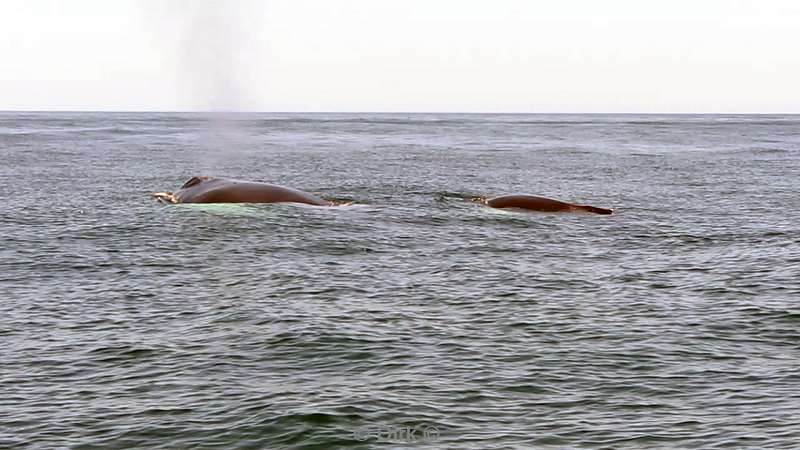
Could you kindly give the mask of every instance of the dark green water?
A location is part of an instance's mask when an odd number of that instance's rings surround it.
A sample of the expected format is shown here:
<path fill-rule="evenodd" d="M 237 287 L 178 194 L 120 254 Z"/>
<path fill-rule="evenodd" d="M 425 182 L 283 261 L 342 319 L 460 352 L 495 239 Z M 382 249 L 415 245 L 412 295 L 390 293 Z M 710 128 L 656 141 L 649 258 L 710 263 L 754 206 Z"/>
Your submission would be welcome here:
<path fill-rule="evenodd" d="M 512 449 L 797 448 L 800 444 L 800 197 L 800 116 L 325 115 L 245 114 L 218 119 L 196 114 L 0 113 L 0 448 L 197 448 L 322 449 L 345 448 Z M 161 205 L 147 197 L 150 191 L 173 190 L 195 174 L 268 181 L 366 205 L 331 209 L 282 205 Z M 457 197 L 523 192 L 616 209 L 613 216 L 525 214 L 490 210 Z"/>

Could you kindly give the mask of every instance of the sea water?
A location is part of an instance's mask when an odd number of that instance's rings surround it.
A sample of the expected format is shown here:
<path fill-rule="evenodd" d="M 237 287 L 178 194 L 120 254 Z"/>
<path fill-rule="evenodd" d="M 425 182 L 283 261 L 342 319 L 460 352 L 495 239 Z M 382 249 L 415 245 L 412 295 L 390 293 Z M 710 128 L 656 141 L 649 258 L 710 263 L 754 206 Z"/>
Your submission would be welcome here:
<path fill-rule="evenodd" d="M 427 448 L 431 449 L 546 448 L 796 448 L 800 442 L 800 176 L 800 116 L 759 115 L 230 114 L 223 116 L 182 113 L 0 113 L 0 448 Z M 164 205 L 149 197 L 149 192 L 174 190 L 194 175 L 225 176 L 285 185 L 325 197 L 351 200 L 360 206 L 325 208 L 291 205 Z M 615 209 L 613 216 L 520 213 L 492 210 L 464 199 L 520 192 Z"/>

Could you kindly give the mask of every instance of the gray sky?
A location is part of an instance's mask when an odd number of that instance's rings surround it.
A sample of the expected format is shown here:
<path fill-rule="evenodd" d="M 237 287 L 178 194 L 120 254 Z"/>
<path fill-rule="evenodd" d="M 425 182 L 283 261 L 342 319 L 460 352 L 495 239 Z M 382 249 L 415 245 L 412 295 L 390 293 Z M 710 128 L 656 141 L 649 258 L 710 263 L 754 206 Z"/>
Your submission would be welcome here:
<path fill-rule="evenodd" d="M 75 0 L 3 0 L 0 4 L 0 110 L 210 110 L 313 111 L 592 112 L 800 112 L 800 1 L 792 0 L 548 0 L 243 0 L 239 1 Z"/>

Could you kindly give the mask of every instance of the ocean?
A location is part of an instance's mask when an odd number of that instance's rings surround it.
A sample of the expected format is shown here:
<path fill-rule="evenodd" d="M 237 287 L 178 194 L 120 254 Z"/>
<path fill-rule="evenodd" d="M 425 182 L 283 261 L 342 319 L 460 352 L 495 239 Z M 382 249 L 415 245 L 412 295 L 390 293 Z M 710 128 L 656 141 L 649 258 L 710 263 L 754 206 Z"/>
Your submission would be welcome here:
<path fill-rule="evenodd" d="M 796 449 L 800 442 L 800 115 L 265 114 L 137 113 L 4 113 L 0 122 L 0 448 L 143 449 L 404 449 L 716 449 Z M 355 204 L 332 208 L 291 205 L 165 205 L 150 199 L 149 192 L 174 190 L 194 175 L 224 176 L 284 185 Z M 615 209 L 613 216 L 526 213 L 491 209 L 464 199 L 520 192 Z"/>

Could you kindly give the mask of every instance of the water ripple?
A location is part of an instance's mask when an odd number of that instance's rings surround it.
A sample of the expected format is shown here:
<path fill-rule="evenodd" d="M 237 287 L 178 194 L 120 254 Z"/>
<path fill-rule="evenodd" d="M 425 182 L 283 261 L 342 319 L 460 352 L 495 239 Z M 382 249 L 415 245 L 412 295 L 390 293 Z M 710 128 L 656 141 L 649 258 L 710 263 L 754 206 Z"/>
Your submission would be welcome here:
<path fill-rule="evenodd" d="M 204 116 L 193 114 L 1 114 L 0 145 L 7 164 L 0 167 L 0 191 L 6 201 L 0 213 L 0 338 L 0 448 L 472 448 L 793 448 L 800 439 L 797 423 L 800 339 L 798 226 L 800 220 L 796 181 L 787 175 L 797 156 L 796 118 L 789 116 L 251 115 L 229 116 L 231 137 L 215 135 Z M 222 174 L 291 185 L 331 197 L 355 199 L 370 206 L 326 209 L 278 205 L 157 205 L 146 196 L 150 190 L 170 189 L 194 174 Z M 612 217 L 524 214 L 490 210 L 465 201 L 469 196 L 527 192 L 616 208 Z"/>

